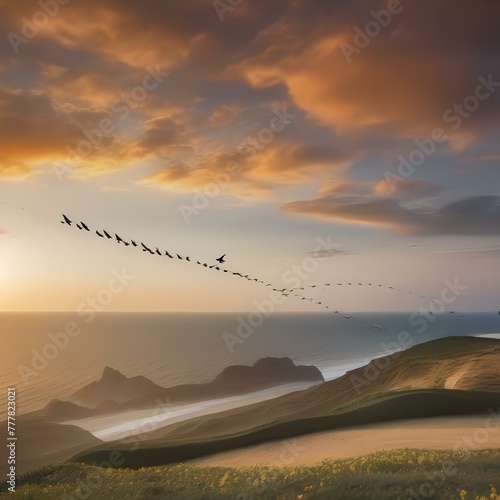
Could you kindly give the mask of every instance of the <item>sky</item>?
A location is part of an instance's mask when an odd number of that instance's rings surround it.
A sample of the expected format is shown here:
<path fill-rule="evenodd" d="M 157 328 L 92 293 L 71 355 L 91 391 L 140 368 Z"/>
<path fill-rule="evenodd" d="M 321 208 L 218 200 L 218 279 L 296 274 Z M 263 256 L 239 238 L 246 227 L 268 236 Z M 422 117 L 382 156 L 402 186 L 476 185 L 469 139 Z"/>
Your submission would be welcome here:
<path fill-rule="evenodd" d="M 267 300 L 278 311 L 325 311 L 321 306 L 292 296 L 278 303 L 267 286 L 195 264 L 196 259 L 213 266 L 217 257 L 227 253 L 223 268 L 252 276 L 281 288 L 350 281 L 394 286 L 404 292 L 366 286 L 313 290 L 318 301 L 344 311 L 414 311 L 440 296 L 447 283 L 461 284 L 449 308 L 476 311 L 500 309 L 498 295 L 500 252 L 500 56 L 500 3 L 490 0 L 393 1 L 301 0 L 204 0 L 176 1 L 88 0 L 0 1 L 0 311 L 77 311 L 92 304 L 102 311 L 251 311 Z M 193 262 L 157 256 L 95 235 L 96 228 L 186 257 Z M 71 226 L 60 223 L 63 212 L 74 222 Z M 81 220 L 89 226 L 90 232 L 75 227 Z"/>

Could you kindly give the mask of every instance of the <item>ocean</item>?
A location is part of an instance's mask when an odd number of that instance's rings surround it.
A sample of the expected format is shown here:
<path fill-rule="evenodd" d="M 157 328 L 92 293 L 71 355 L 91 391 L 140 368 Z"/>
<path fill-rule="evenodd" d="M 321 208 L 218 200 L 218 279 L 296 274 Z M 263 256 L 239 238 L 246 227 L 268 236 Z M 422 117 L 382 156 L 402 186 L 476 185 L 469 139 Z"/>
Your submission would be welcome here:
<path fill-rule="evenodd" d="M 331 313 L 276 313 L 268 317 L 237 313 L 99 313 L 90 323 L 76 313 L 0 313 L 1 367 L 0 385 L 6 398 L 7 387 L 17 388 L 17 413 L 21 414 L 40 409 L 54 398 L 63 399 L 85 385 L 100 378 L 104 366 L 110 366 L 128 376 L 142 375 L 165 387 L 188 383 L 202 383 L 210 381 L 225 367 L 236 364 L 252 364 L 262 357 L 289 357 L 297 364 L 316 365 L 327 380 L 340 376 L 348 370 L 364 364 L 370 360 L 410 345 L 452 335 L 497 334 L 500 330 L 500 317 L 496 311 L 488 313 L 445 313 L 424 318 L 402 313 L 358 313 L 349 318 Z M 0 416 L 5 419 L 5 410 Z"/>

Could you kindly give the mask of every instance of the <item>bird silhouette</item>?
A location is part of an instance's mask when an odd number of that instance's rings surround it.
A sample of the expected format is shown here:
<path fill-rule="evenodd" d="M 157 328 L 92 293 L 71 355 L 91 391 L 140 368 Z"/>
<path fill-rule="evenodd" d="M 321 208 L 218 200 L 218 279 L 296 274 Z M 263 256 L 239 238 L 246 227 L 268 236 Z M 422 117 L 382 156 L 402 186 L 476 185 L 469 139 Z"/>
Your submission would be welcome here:
<path fill-rule="evenodd" d="M 143 243 L 141 241 L 142 248 L 143 246 L 143 251 L 146 251 L 150 253 L 151 254 L 155 253 L 148 247 Z"/>
<path fill-rule="evenodd" d="M 90 232 L 90 230 L 88 226 L 83 222 L 80 222 L 81 225 L 85 230 Z"/>
<path fill-rule="evenodd" d="M 135 247 L 137 247 L 137 243 L 133 240 L 131 240 L 131 244 Z"/>
<path fill-rule="evenodd" d="M 123 242 L 125 241 L 120 237 L 120 236 L 115 233 L 116 240 L 118 243 Z"/>
<path fill-rule="evenodd" d="M 99 237 L 103 238 L 104 236 L 97 230 L 96 229 L 96 233 Z"/>
<path fill-rule="evenodd" d="M 63 221 L 60 221 L 61 223 L 66 224 L 70 226 L 71 226 L 72 222 L 65 214 L 62 214 L 63 218 Z"/>
<path fill-rule="evenodd" d="M 81 230 L 83 229 L 78 223 L 76 224 L 78 229 Z"/>
<path fill-rule="evenodd" d="M 162 256 L 162 254 L 160 250 L 156 247 L 156 253 L 161 256 Z"/>
<path fill-rule="evenodd" d="M 178 254 L 176 254 L 178 259 L 183 260 L 183 258 Z"/>
<path fill-rule="evenodd" d="M 170 258 L 175 258 L 167 251 L 165 251 L 165 255 L 169 257 Z"/>
<path fill-rule="evenodd" d="M 223 264 L 225 262 L 224 258 L 226 255 L 227 254 L 223 254 L 222 256 L 216 259 L 215 260 L 221 264 Z"/>
<path fill-rule="evenodd" d="M 103 230 L 103 232 L 108 239 L 112 239 L 112 236 L 105 230 Z"/>
<path fill-rule="evenodd" d="M 206 263 L 203 263 L 203 267 L 208 267 Z"/>
<path fill-rule="evenodd" d="M 185 260 L 186 260 L 190 262 L 190 257 L 188 256 L 186 256 Z"/>

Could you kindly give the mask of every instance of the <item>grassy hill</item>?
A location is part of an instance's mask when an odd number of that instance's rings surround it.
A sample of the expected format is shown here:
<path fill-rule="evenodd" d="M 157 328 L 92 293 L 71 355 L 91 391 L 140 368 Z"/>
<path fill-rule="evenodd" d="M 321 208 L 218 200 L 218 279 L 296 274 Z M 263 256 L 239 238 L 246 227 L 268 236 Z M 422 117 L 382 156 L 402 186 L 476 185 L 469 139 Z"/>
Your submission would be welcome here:
<path fill-rule="evenodd" d="M 416 390 L 441 389 L 492 392 L 500 392 L 500 340 L 471 337 L 447 337 L 415 346 L 403 351 L 374 360 L 365 366 L 351 371 L 342 377 L 300 392 L 293 393 L 248 407 L 238 408 L 207 417 L 201 417 L 162 428 L 149 434 L 147 440 L 165 439 L 169 441 L 210 438 L 243 431 L 276 422 L 329 415 L 343 408 L 354 407 L 364 400 L 382 396 L 388 393 Z"/>
<path fill-rule="evenodd" d="M 425 390 L 388 394 L 372 400 L 362 402 L 359 406 L 349 409 L 341 409 L 329 415 L 272 423 L 253 429 L 230 434 L 197 440 L 186 438 L 182 440 L 170 441 L 160 437 L 154 440 L 143 441 L 138 449 L 131 449 L 126 442 L 118 442 L 106 443 L 76 456 L 73 460 L 88 464 L 105 463 L 112 452 L 119 452 L 122 467 L 138 468 L 178 462 L 263 442 L 287 438 L 299 435 L 356 425 L 408 418 L 423 418 L 432 416 L 461 415 L 486 412 L 490 408 L 498 408 L 500 404 L 500 393 L 491 393 L 443 390 Z"/>
<path fill-rule="evenodd" d="M 248 500 L 256 498 L 267 500 L 352 500 L 356 499 L 387 500 L 434 498 L 442 500 L 463 499 L 500 500 L 495 488 L 500 486 L 498 467 L 500 460 L 500 450 L 488 450 L 468 452 L 413 450 L 399 450 L 390 452 L 380 452 L 350 459 L 330 460 L 308 467 L 265 467 L 257 466 L 244 468 L 200 467 L 183 465 L 155 467 L 138 470 L 122 469 L 108 469 L 73 463 L 46 467 L 20 476 L 16 496 L 27 499 L 58 500 L 62 498 L 127 499 L 148 500 L 158 498 L 173 500 Z M 0 486 L 0 499 L 11 498 L 4 485 Z"/>
<path fill-rule="evenodd" d="M 100 462 L 113 450 L 120 450 L 125 460 L 124 466 L 133 468 L 175 462 L 266 441 L 330 429 L 397 419 L 480 413 L 500 406 L 500 340 L 468 337 L 450 337 L 418 345 L 402 352 L 376 360 L 337 379 L 306 390 L 254 405 L 196 418 L 159 429 L 141 436 L 139 448 L 131 452 L 129 443 L 125 441 L 107 443 L 79 455 L 74 459 L 87 463 Z"/>

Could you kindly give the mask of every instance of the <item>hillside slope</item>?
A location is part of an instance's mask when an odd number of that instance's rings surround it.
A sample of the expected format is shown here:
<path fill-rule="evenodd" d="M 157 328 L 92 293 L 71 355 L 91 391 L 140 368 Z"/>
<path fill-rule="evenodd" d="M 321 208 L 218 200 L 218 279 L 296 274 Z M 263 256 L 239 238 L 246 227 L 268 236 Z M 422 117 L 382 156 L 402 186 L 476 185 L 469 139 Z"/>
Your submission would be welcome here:
<path fill-rule="evenodd" d="M 140 448 L 129 454 L 127 441 L 106 444 L 79 456 L 75 459 L 87 462 L 97 460 L 113 449 L 123 450 L 126 467 L 139 467 L 183 460 L 269 440 L 279 439 L 329 429 L 396 419 L 480 413 L 500 406 L 500 340 L 465 337 L 450 337 L 419 345 L 397 354 L 376 360 L 337 379 L 306 390 L 254 405 L 194 419 L 162 428 L 150 433 L 141 435 Z"/>

